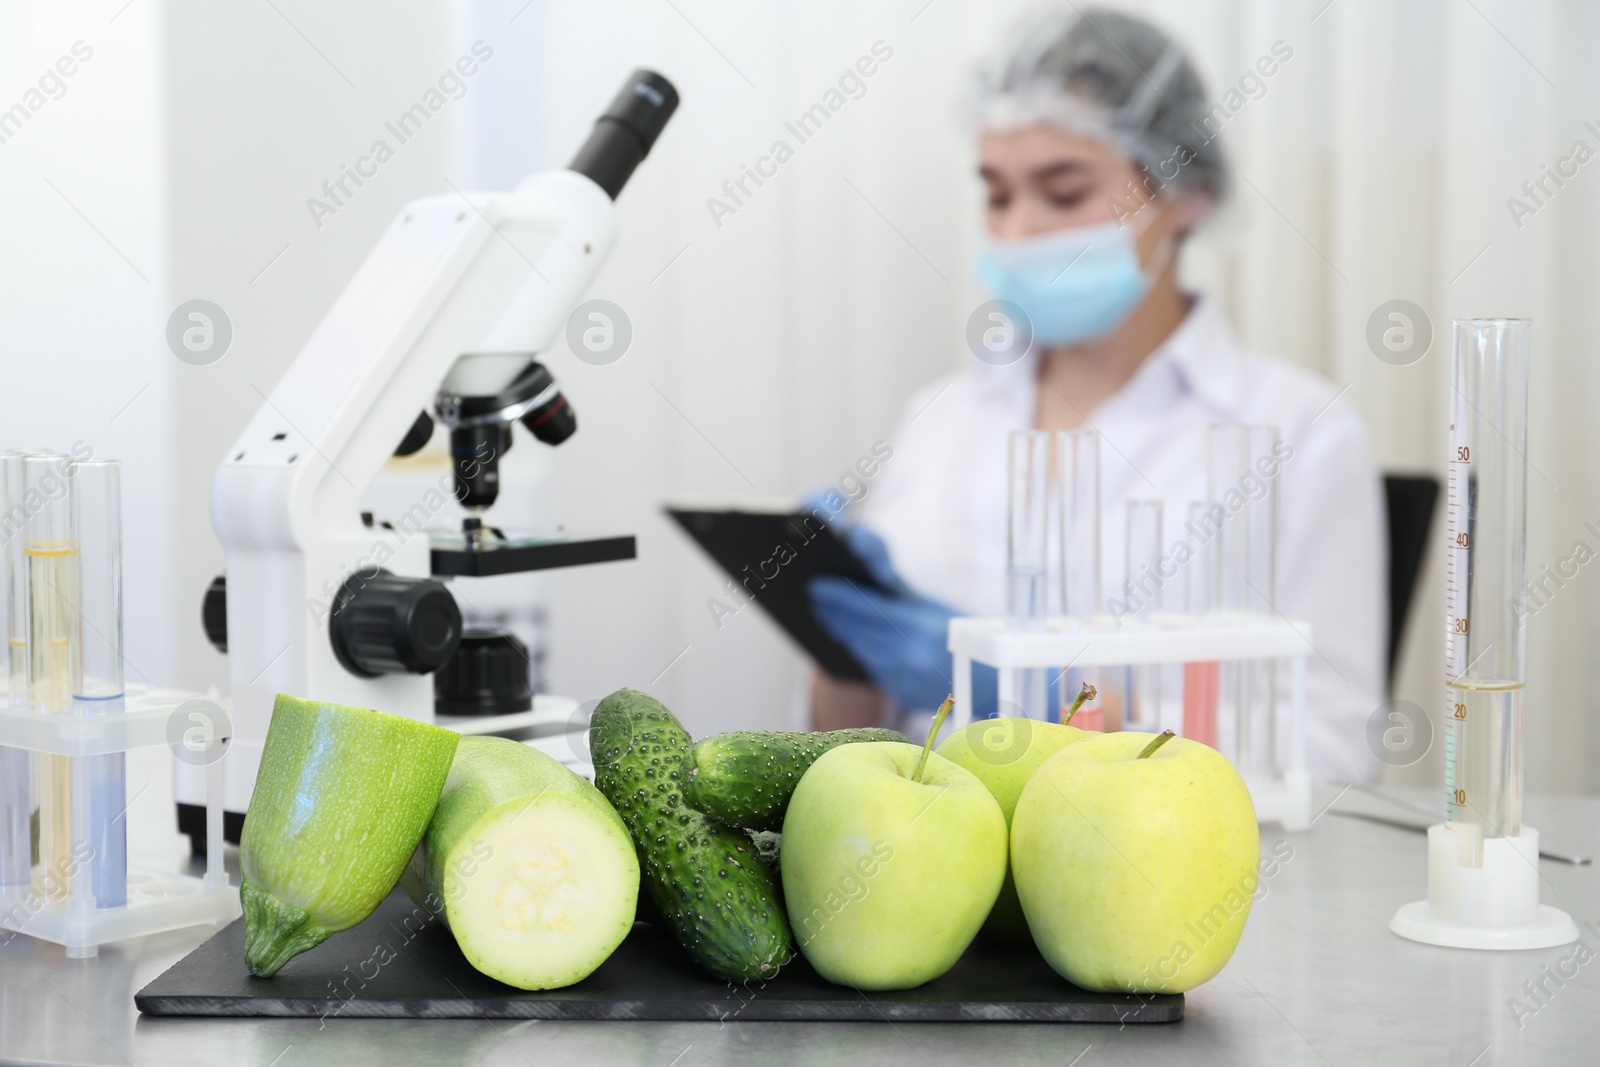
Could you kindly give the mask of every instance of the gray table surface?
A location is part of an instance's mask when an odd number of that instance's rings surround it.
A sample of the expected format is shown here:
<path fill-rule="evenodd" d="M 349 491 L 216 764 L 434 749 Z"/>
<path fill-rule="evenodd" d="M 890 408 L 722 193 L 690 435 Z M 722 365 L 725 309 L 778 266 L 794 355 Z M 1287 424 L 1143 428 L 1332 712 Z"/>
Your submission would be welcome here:
<path fill-rule="evenodd" d="M 1285 842 L 1293 854 L 1267 882 L 1235 957 L 1217 978 L 1189 994 L 1186 1020 L 1167 1026 L 960 1024 L 680 1023 L 142 1018 L 132 1005 L 135 992 L 212 934 L 206 927 L 107 946 L 96 960 L 67 961 L 59 947 L 16 936 L 0 947 L 0 1061 L 8 1063 L 303 1065 L 500 1064 L 517 1067 L 612 1063 L 680 1067 L 711 1063 L 964 1065 L 1015 1062 L 1094 1066 L 1116 1064 L 1438 1064 L 1446 1067 L 1600 1063 L 1600 962 L 1587 962 L 1559 985 L 1541 970 L 1572 954 L 1572 948 L 1493 953 L 1434 948 L 1396 938 L 1386 926 L 1396 906 L 1427 894 L 1424 836 L 1342 816 L 1338 812 L 1362 810 L 1407 818 L 1406 814 L 1358 793 L 1326 789 L 1318 806 L 1334 802 L 1306 834 L 1283 834 L 1274 824 L 1262 827 L 1263 854 Z M 1552 847 L 1600 855 L 1600 798 L 1530 798 L 1527 817 Z M 1542 862 L 1543 899 L 1600 928 L 1600 866 L 1577 867 Z M 1543 1004 L 1528 1000 L 1522 984 L 1545 979 Z M 1538 1010 L 1518 1019 L 1507 1004 L 1513 997 Z M 1600 937 L 1585 932 L 1589 947 L 1600 953 Z"/>

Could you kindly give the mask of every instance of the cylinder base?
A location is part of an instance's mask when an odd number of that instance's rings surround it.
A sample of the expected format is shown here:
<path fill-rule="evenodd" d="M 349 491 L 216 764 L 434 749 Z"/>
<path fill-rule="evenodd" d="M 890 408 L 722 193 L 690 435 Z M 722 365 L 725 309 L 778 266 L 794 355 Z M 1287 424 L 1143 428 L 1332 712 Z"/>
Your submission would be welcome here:
<path fill-rule="evenodd" d="M 1515 838 L 1489 838 L 1482 841 L 1483 861 L 1481 868 L 1461 864 L 1462 850 L 1456 829 L 1441 823 L 1429 829 L 1429 899 L 1402 906 L 1390 922 L 1391 931 L 1403 937 L 1428 944 L 1473 949 L 1537 949 L 1569 944 L 1580 936 L 1576 924 L 1564 911 L 1539 903 L 1539 836 L 1537 830 L 1526 828 Z"/>

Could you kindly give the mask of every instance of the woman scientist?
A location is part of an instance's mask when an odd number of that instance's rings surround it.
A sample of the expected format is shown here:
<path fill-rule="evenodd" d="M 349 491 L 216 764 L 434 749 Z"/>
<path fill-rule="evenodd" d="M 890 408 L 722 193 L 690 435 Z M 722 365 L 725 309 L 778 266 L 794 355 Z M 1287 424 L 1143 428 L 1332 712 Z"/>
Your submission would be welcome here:
<path fill-rule="evenodd" d="M 1243 349 L 1215 304 L 1178 286 L 1181 243 L 1227 192 L 1229 173 L 1211 133 L 1216 126 L 1197 74 L 1181 49 L 1156 26 L 1123 14 L 1091 10 L 1043 20 L 985 82 L 979 171 L 987 189 L 986 230 L 976 271 L 994 297 L 1019 305 L 1032 325 L 1033 346 L 1025 357 L 1002 367 L 981 361 L 913 396 L 892 442 L 895 451 L 849 532 L 851 544 L 886 590 L 863 589 L 841 579 L 817 578 L 809 589 L 818 622 L 857 657 L 874 686 L 818 675 L 813 683 L 812 724 L 820 730 L 882 722 L 933 709 L 952 687 L 945 626 L 953 614 L 1004 614 L 1006 439 L 1011 430 L 1093 428 L 1101 434 L 1105 594 L 1116 595 L 1122 586 L 1121 521 L 1130 498 L 1165 502 L 1164 546 L 1182 540 L 1188 502 L 1206 498 L 1206 429 L 1217 422 L 1277 425 L 1281 432 L 1275 613 L 1310 622 L 1313 649 L 1308 670 L 1309 746 L 1314 776 L 1326 780 L 1365 780 L 1377 766 L 1365 740 L 1365 722 L 1383 699 L 1385 553 L 1378 475 L 1363 424 L 1333 385 L 1285 362 Z M 1279 759 L 1285 756 L 1289 730 L 1279 723 Z"/>

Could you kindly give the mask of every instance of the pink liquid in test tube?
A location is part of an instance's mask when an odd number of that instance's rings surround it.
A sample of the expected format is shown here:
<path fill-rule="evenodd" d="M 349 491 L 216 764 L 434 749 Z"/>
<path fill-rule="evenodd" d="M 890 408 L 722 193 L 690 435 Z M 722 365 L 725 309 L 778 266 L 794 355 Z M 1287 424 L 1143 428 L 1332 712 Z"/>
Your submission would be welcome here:
<path fill-rule="evenodd" d="M 1214 748 L 1217 746 L 1217 711 L 1220 674 L 1220 664 L 1214 661 L 1184 663 L 1183 680 L 1183 736 Z"/>
<path fill-rule="evenodd" d="M 1182 736 L 1214 748 L 1218 747 L 1217 718 L 1220 682 L 1220 665 L 1216 660 L 1184 663 L 1182 693 Z M 1210 593 L 1215 549 L 1208 514 L 1211 505 L 1204 501 L 1190 501 L 1186 528 L 1193 552 L 1187 572 L 1187 612 L 1197 620 L 1202 619 L 1210 606 Z"/>

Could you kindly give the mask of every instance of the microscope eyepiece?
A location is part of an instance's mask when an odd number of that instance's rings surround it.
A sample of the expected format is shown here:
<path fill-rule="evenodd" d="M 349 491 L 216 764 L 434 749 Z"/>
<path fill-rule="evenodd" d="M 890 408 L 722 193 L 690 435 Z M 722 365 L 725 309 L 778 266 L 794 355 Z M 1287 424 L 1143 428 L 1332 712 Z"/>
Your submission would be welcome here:
<path fill-rule="evenodd" d="M 609 107 L 597 120 L 591 135 L 568 167 L 590 178 L 615 200 L 634 170 L 649 152 L 678 105 L 679 95 L 671 82 L 657 73 L 641 68 L 631 74 Z"/>

